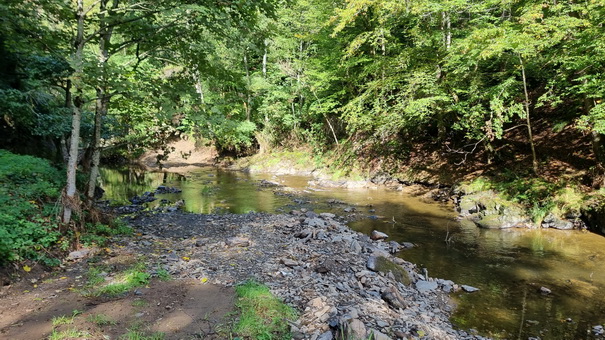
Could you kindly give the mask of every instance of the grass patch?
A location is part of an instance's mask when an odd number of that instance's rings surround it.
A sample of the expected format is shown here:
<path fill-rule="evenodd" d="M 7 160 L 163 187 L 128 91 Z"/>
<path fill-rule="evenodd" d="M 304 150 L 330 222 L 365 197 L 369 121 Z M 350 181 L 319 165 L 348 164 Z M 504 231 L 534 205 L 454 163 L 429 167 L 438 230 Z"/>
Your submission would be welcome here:
<path fill-rule="evenodd" d="M 119 339 L 124 340 L 161 340 L 165 339 L 165 334 L 160 332 L 153 333 L 149 334 L 141 331 L 135 330 L 129 330 L 126 334 L 122 335 Z"/>
<path fill-rule="evenodd" d="M 149 303 L 145 300 L 141 299 L 136 299 L 130 304 L 134 307 L 144 307 L 148 306 Z"/>
<path fill-rule="evenodd" d="M 93 323 L 98 326 L 103 327 L 101 326 L 115 325 L 116 323 L 115 321 L 110 319 L 107 315 L 103 314 L 92 314 L 87 317 L 87 321 Z"/>
<path fill-rule="evenodd" d="M 101 274 L 102 272 L 100 268 L 93 268 L 89 269 L 88 276 L 87 290 L 84 295 L 97 296 L 101 296 L 103 295 L 113 297 L 121 295 L 135 288 L 143 286 L 149 283 L 151 276 L 146 270 L 146 267 L 144 263 L 137 263 L 132 267 L 124 271 L 113 276 L 110 280 L 106 280 Z"/>
<path fill-rule="evenodd" d="M 61 340 L 68 339 L 81 338 L 85 338 L 90 335 L 87 332 L 78 330 L 74 328 L 72 328 L 65 330 L 61 331 L 53 330 L 49 336 L 48 340 Z"/>
<path fill-rule="evenodd" d="M 165 334 L 161 332 L 152 332 L 154 333 L 147 332 L 141 329 L 143 325 L 142 322 L 137 322 L 130 327 L 132 328 L 127 329 L 127 333 L 126 333 L 119 337 L 120 340 L 161 340 L 165 339 Z"/>
<path fill-rule="evenodd" d="M 234 332 L 242 337 L 262 340 L 277 339 L 290 339 L 289 326 L 285 319 L 296 319 L 296 313 L 293 308 L 286 305 L 273 295 L 266 286 L 254 281 L 248 281 L 236 287 L 236 292 L 238 299 L 236 304 L 241 313 L 239 320 L 234 327 Z"/>
<path fill-rule="evenodd" d="M 170 281 L 172 278 L 169 272 L 164 268 L 158 266 L 158 267 L 155 274 L 160 281 Z"/>
<path fill-rule="evenodd" d="M 75 310 L 74 309 L 71 316 L 65 316 L 53 317 L 52 322 L 53 327 L 59 326 L 61 325 L 72 324 L 76 316 L 82 313 L 81 311 Z"/>

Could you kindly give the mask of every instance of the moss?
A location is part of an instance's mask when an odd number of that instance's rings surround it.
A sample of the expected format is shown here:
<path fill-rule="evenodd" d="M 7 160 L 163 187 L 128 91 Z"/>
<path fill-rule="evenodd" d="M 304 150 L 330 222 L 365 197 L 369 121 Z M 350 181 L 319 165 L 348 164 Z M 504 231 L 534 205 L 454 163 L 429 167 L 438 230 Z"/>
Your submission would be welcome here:
<path fill-rule="evenodd" d="M 397 281 L 405 285 L 410 285 L 411 281 L 409 274 L 404 268 L 396 264 L 385 257 L 379 256 L 376 261 L 376 270 L 383 273 L 387 274 L 390 272 L 392 273 Z"/>

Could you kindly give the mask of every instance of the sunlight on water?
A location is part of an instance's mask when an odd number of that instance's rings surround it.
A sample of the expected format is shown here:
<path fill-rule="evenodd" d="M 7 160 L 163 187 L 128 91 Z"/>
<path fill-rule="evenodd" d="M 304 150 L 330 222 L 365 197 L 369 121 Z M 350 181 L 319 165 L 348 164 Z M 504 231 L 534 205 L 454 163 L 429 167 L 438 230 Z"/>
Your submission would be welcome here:
<path fill-rule="evenodd" d="M 153 190 L 161 185 L 180 188 L 184 192 L 177 194 L 155 195 L 160 199 L 167 199 L 173 202 L 184 198 L 186 211 L 198 213 L 229 212 L 235 213 L 258 212 L 285 212 L 303 207 L 317 211 L 345 214 L 344 209 L 353 207 L 358 220 L 349 224 L 353 228 L 366 234 L 376 229 L 389 234 L 391 240 L 416 243 L 418 247 L 401 252 L 399 256 L 427 269 L 430 275 L 477 287 L 482 290 L 474 294 L 459 293 L 454 296 L 458 308 L 452 320 L 464 329 L 475 328 L 482 334 L 505 339 L 526 339 L 530 336 L 546 339 L 589 339 L 587 332 L 592 326 L 605 323 L 605 238 L 591 233 L 571 231 L 535 230 L 492 230 L 478 229 L 471 221 L 458 222 L 452 206 L 430 202 L 420 196 L 398 191 L 372 188 L 356 189 L 327 189 L 308 187 L 310 178 L 302 176 L 274 176 L 266 174 L 255 175 L 205 168 L 185 176 L 167 173 L 146 173 L 139 170 L 115 170 L 103 169 L 102 174 L 106 198 L 125 203 L 134 195 Z M 303 194 L 290 197 L 259 186 L 260 180 L 270 180 L 287 186 Z M 553 290 L 551 295 L 543 295 L 539 293 L 540 286 Z"/>

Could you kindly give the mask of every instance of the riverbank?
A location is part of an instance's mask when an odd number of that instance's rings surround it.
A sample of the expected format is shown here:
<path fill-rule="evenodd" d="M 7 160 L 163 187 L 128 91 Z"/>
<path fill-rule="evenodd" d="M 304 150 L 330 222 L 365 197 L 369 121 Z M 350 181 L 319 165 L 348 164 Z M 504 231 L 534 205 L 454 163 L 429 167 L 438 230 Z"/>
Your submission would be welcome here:
<path fill-rule="evenodd" d="M 182 279 L 200 280 L 219 285 L 231 286 L 249 278 L 253 278 L 269 286 L 273 293 L 302 313 L 298 320 L 290 320 L 295 339 L 333 339 L 344 332 L 354 339 L 366 339 L 373 333 L 376 339 L 397 339 L 422 337 L 429 339 L 477 339 L 481 338 L 454 329 L 448 319 L 452 310 L 446 294 L 463 289 L 454 282 L 427 277 L 412 264 L 391 255 L 402 246 L 385 240 L 373 240 L 369 237 L 353 231 L 334 215 L 295 211 L 287 215 L 250 214 L 238 215 L 201 215 L 180 213 L 144 214 L 128 221 L 142 234 L 141 238 L 131 241 L 128 246 L 141 251 L 150 250 L 172 275 Z"/>
<path fill-rule="evenodd" d="M 27 271 L 21 281 L 3 288 L 0 303 L 0 335 L 13 339 L 38 339 L 58 331 L 57 319 L 65 316 L 72 319 L 68 326 L 93 338 L 105 335 L 118 337 L 137 323 L 142 332 L 163 334 L 165 339 L 180 339 L 204 334 L 207 339 L 219 339 L 226 334 L 217 332 L 217 327 L 226 324 L 226 314 L 233 310 L 233 294 L 232 287 L 249 279 L 254 279 L 270 287 L 272 293 L 297 310 L 299 314 L 298 320 L 282 320 L 290 324 L 293 339 L 367 339 L 373 334 L 374 339 L 484 339 L 455 329 L 448 320 L 453 308 L 448 299 L 448 293 L 473 288 L 460 286 L 451 281 L 431 278 L 410 263 L 393 256 L 402 246 L 379 234 L 374 239 L 347 228 L 342 219 L 332 214 L 296 211 L 289 214 L 274 215 L 257 213 L 214 215 L 201 215 L 175 211 L 163 213 L 145 212 L 125 220 L 134 228 L 134 236 L 114 238 L 106 247 L 73 253 L 60 271 L 38 277 Z M 91 271 L 102 271 L 102 281 L 109 282 L 119 277 L 119 271 L 135 263 L 145 267 L 151 277 L 171 277 L 171 282 L 152 281 L 145 287 L 111 297 L 83 295 L 89 285 Z M 102 327 L 92 322 L 100 315 L 110 321 Z M 22 312 L 14 313 L 16 305 Z"/>

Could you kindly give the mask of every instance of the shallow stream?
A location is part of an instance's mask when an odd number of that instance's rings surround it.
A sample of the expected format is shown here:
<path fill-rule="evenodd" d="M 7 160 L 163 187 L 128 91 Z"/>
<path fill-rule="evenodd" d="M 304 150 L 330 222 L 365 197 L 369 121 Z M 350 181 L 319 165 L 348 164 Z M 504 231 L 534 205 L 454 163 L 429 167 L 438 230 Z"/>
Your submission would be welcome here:
<path fill-rule="evenodd" d="M 104 198 L 119 203 L 127 204 L 130 197 L 154 190 L 160 185 L 180 188 L 183 193 L 156 195 L 160 199 L 166 199 L 172 202 L 183 199 L 185 211 L 197 213 L 245 213 L 250 211 L 276 213 L 283 213 L 303 208 L 355 217 L 355 221 L 348 224 L 354 229 L 368 234 L 375 229 L 388 233 L 390 240 L 415 243 L 417 247 L 402 251 L 399 256 L 428 270 L 429 275 L 480 288 L 475 294 L 459 293 L 453 296 L 459 307 L 451 320 L 463 329 L 476 329 L 480 334 L 498 339 L 527 339 L 534 336 L 543 339 L 592 339 L 591 330 L 593 326 L 605 324 L 605 237 L 586 232 L 543 230 L 482 230 L 471 224 L 458 222 L 452 206 L 429 201 L 418 194 L 381 188 L 347 189 L 325 189 L 309 186 L 311 178 L 302 176 L 276 176 L 269 174 L 248 174 L 201 167 L 200 170 L 186 175 L 146 172 L 134 169 L 118 170 L 102 169 L 102 185 L 106 192 Z M 262 180 L 277 182 L 286 187 L 278 189 L 259 185 Z M 542 295 L 539 291 L 542 286 L 550 289 L 552 294 Z M 149 204 L 152 207 L 159 204 L 158 200 Z"/>

